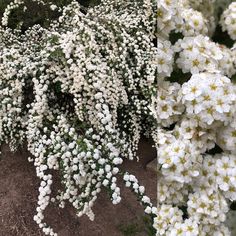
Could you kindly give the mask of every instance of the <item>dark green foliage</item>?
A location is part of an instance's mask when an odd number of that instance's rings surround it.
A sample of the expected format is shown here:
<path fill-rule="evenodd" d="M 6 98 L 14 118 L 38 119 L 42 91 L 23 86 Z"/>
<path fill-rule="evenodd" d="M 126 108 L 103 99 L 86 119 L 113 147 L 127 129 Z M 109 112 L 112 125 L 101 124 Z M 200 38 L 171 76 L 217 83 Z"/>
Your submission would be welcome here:
<path fill-rule="evenodd" d="M 140 226 L 136 223 L 129 223 L 131 224 L 121 225 L 119 226 L 119 230 L 121 231 L 124 236 L 134 236 L 138 234 L 136 233 L 139 233 L 141 229 L 140 230 Z"/>
<path fill-rule="evenodd" d="M 230 209 L 234 211 L 236 211 L 236 202 L 234 201 L 233 201 L 230 206 Z"/>
<path fill-rule="evenodd" d="M 153 222 L 151 218 L 147 216 L 144 216 L 143 219 L 143 221 L 146 227 L 145 226 L 146 235 L 149 236 L 154 236 L 156 235 L 156 231 L 154 227 L 153 226 Z"/>
<path fill-rule="evenodd" d="M 169 39 L 173 46 L 179 39 L 183 39 L 184 35 L 183 37 L 182 33 L 179 33 L 171 32 L 170 37 Z"/>
<path fill-rule="evenodd" d="M 212 155 L 218 154 L 223 152 L 223 151 L 219 146 L 215 144 L 215 147 L 208 151 L 207 150 L 207 154 Z"/>
<path fill-rule="evenodd" d="M 236 83 L 236 74 L 234 75 L 233 75 L 231 79 L 233 83 Z"/>
<path fill-rule="evenodd" d="M 156 232 L 152 225 L 153 224 L 153 220 L 148 216 L 144 216 L 140 218 L 137 218 L 131 222 L 124 224 L 119 225 L 118 227 L 121 233 L 125 236 L 131 236 L 142 235 L 142 234 L 146 236 L 155 236 L 156 234 Z"/>
<path fill-rule="evenodd" d="M 213 41 L 220 44 L 227 46 L 229 48 L 231 48 L 233 46 L 234 42 L 229 36 L 227 32 L 223 32 L 221 27 L 218 25 L 216 28 L 216 29 L 212 38 Z"/>
<path fill-rule="evenodd" d="M 185 83 L 186 82 L 190 79 L 191 75 L 190 73 L 183 73 L 182 70 L 181 70 L 176 67 L 173 71 L 170 77 L 170 78 L 167 79 L 171 82 L 177 82 L 181 84 Z"/>
<path fill-rule="evenodd" d="M 51 10 L 48 6 L 44 6 L 31 1 L 32 0 L 25 0 L 25 4 L 27 7 L 27 9 L 24 13 L 23 8 L 23 7 L 18 8 L 20 9 L 13 10 L 10 16 L 9 23 L 10 28 L 15 28 L 21 23 L 23 24 L 21 28 L 23 32 L 24 31 L 28 29 L 28 28 L 36 24 L 39 24 L 45 27 L 49 26 L 50 20 L 56 19 L 59 15 L 58 13 Z M 88 7 L 93 6 L 99 4 L 100 0 L 78 0 L 79 4 L 80 2 L 84 7 Z M 50 2 L 54 3 L 58 6 L 64 6 L 70 3 L 72 1 L 70 0 L 45 0 L 45 2 Z M 4 10 L 9 3 L 13 1 L 11 0 L 0 0 L 0 17 L 2 17 Z"/>

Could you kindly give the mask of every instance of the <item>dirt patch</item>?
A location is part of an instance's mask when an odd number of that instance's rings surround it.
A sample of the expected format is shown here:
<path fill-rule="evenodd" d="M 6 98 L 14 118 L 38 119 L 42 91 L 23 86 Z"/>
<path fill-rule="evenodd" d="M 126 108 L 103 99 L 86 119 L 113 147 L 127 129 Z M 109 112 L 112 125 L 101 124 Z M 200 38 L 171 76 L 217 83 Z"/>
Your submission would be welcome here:
<path fill-rule="evenodd" d="M 8 148 L 4 147 L 2 151 L 2 158 L 0 161 L 0 236 L 43 236 L 37 225 L 33 220 L 37 201 L 39 182 L 35 174 L 35 170 L 33 164 L 27 161 L 28 153 L 24 151 L 18 151 L 14 154 L 10 152 Z M 137 225 L 137 232 L 128 234 L 126 235 L 142 236 L 146 236 L 145 225 L 142 219 L 143 213 L 143 209 L 137 201 L 135 195 L 120 182 L 121 192 L 123 197 L 121 203 L 115 206 L 111 202 L 105 191 L 102 191 L 94 207 L 95 219 L 92 223 L 86 216 L 80 218 L 76 217 L 74 209 L 68 204 L 65 209 L 59 209 L 51 204 L 46 211 L 46 220 L 55 230 L 59 236 L 73 236 L 77 235 L 84 236 L 121 236 L 125 235 L 124 228 L 132 224 Z M 150 145 L 144 141 L 140 146 L 139 154 L 141 158 L 139 163 L 133 162 L 125 161 L 122 168 L 137 176 L 141 184 L 146 187 L 147 194 L 151 197 L 153 201 L 156 201 L 156 174 L 145 170 L 146 163 L 155 157 L 155 151 L 150 149 Z"/>

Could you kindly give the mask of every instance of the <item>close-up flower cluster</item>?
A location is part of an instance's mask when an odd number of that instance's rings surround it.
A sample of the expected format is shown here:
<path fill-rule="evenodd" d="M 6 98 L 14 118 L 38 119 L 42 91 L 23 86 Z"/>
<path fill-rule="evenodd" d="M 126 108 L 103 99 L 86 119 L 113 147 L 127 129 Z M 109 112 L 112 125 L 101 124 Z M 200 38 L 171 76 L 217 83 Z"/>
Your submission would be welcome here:
<path fill-rule="evenodd" d="M 152 135 L 156 145 L 158 154 L 158 198 L 157 216 L 154 220 L 154 225 L 157 231 L 157 235 L 208 236 L 206 235 L 221 236 L 231 235 L 225 223 L 231 205 L 236 199 L 236 127 L 235 123 L 236 117 L 236 87 L 235 83 L 236 65 L 236 58 L 234 42 L 236 33 L 235 2 L 211 0 L 201 1 L 184 0 L 178 1 L 159 0 L 157 11 L 157 57 L 156 55 L 158 87 L 156 95 L 152 97 L 152 104 L 150 108 L 157 122 L 157 128 L 153 131 Z"/>
<path fill-rule="evenodd" d="M 27 11 L 24 1 L 14 1 L 7 6 L 3 15 L 0 30 L 0 137 L 1 143 L 8 143 L 13 151 L 26 142 L 28 150 L 32 155 L 28 158 L 35 166 L 37 176 L 40 180 L 39 195 L 34 219 L 39 226 L 46 235 L 57 235 L 44 219 L 44 211 L 51 202 L 58 204 L 63 209 L 67 201 L 75 208 L 78 216 L 86 215 L 92 220 L 94 219 L 93 206 L 102 187 L 106 189 L 113 204 L 119 204 L 122 194 L 117 182 L 117 175 L 121 175 L 127 187 L 131 188 L 144 207 L 146 213 L 152 217 L 156 215 L 156 208 L 145 194 L 145 188 L 140 186 L 136 177 L 120 170 L 120 166 L 125 158 L 135 161 L 139 141 L 142 134 L 150 135 L 155 126 L 149 107 L 151 97 L 156 89 L 155 82 L 155 25 L 154 14 L 156 7 L 155 1 L 144 0 L 144 1 L 104 0 L 97 6 L 92 8 L 84 9 L 76 0 L 61 8 L 55 5 L 49 5 L 51 10 L 58 10 L 59 17 L 51 22 L 48 27 L 34 25 L 23 32 L 20 28 L 20 23 L 16 29 L 8 28 L 8 22 L 11 11 L 18 8 Z M 59 173 L 63 187 L 55 195 L 52 190 L 55 171 Z M 44 4 L 44 1 L 34 1 L 38 4 Z"/>

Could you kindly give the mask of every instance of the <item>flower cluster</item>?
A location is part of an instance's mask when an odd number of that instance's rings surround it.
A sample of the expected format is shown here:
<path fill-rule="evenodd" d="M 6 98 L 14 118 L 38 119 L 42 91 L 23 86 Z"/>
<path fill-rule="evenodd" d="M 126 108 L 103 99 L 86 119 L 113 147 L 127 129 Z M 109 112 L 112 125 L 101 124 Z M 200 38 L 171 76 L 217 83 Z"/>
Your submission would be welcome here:
<path fill-rule="evenodd" d="M 221 22 L 223 30 L 228 32 L 228 33 L 233 40 L 236 40 L 236 3 L 234 2 L 233 1 L 223 13 L 221 18 Z"/>
<path fill-rule="evenodd" d="M 197 35 L 196 37 L 184 37 L 183 39 L 179 39 L 178 42 L 174 45 L 174 49 L 178 56 L 176 62 L 178 67 L 185 73 L 191 72 L 190 73 L 194 74 L 207 71 L 210 72 L 222 71 L 222 73 L 228 76 L 233 76 L 236 72 L 234 64 L 233 50 L 229 49 L 223 45 L 220 45 L 211 41 L 209 37 L 201 35 Z"/>
<path fill-rule="evenodd" d="M 144 187 L 138 185 L 138 181 L 134 176 L 122 173 L 119 167 L 125 158 L 131 159 L 135 158 L 141 134 L 150 135 L 155 126 L 152 115 L 149 111 L 151 97 L 156 88 L 155 83 L 155 54 L 156 50 L 154 42 L 155 34 L 155 14 L 156 8 L 155 1 L 148 0 L 133 2 L 128 2 L 124 0 L 104 0 L 97 6 L 92 8 L 84 9 L 76 0 L 61 9 L 55 5 L 48 4 L 52 10 L 59 10 L 59 18 L 51 23 L 47 28 L 36 25 L 23 32 L 18 28 L 14 30 L 7 27 L 8 18 L 12 9 L 16 9 L 24 1 L 15 1 L 7 7 L 2 20 L 0 44 L 0 142 L 9 143 L 12 151 L 26 141 L 28 149 L 32 155 L 28 160 L 33 162 L 40 182 L 37 211 L 34 219 L 46 235 L 57 235 L 44 219 L 44 212 L 49 203 L 54 202 L 63 208 L 67 202 L 71 203 L 76 210 L 79 217 L 85 214 L 92 220 L 94 219 L 92 208 L 100 191 L 106 188 L 113 204 L 118 204 L 121 200 L 121 193 L 117 181 L 117 174 L 123 175 L 127 187 L 131 187 L 145 207 L 145 212 L 153 217 L 156 213 L 155 207 L 151 204 L 150 200 L 144 193 Z M 63 185 L 55 194 L 52 190 L 55 172 L 59 174 Z M 47 4 L 42 1 L 34 0 L 39 4 Z"/>
<path fill-rule="evenodd" d="M 184 110 L 184 106 L 180 103 L 178 94 L 180 90 L 180 85 L 177 83 L 171 83 L 168 81 L 161 81 L 158 86 L 158 92 L 157 96 L 153 97 L 153 99 L 152 104 L 150 108 L 152 112 L 158 123 L 160 123 L 162 126 L 167 127 L 173 123 L 179 120 L 179 116 L 181 115 Z"/>
<path fill-rule="evenodd" d="M 235 31 L 235 2 L 230 4 L 230 1 L 199 1 L 185 0 L 177 1 L 159 0 L 158 4 L 157 17 L 157 35 L 158 39 L 156 59 L 158 87 L 156 94 L 152 96 L 151 112 L 156 120 L 157 128 L 151 133 L 157 149 L 158 159 L 158 197 L 157 217 L 153 220 L 158 235 L 184 236 L 230 235 L 230 230 L 224 225 L 230 202 L 235 201 L 236 193 L 236 123 L 236 86 L 234 82 L 236 71 L 236 60 L 235 47 L 232 47 Z M 217 32 L 221 28 L 230 43 L 225 45 L 217 41 Z M 220 18 L 219 12 L 223 12 Z"/>
<path fill-rule="evenodd" d="M 220 74 L 206 73 L 199 74 L 193 74 L 190 80 L 182 85 L 182 102 L 186 108 L 185 117 L 197 120 L 199 126 L 204 127 L 216 127 L 222 124 L 228 125 L 233 119 L 232 119 L 235 112 L 235 100 L 236 102 L 235 88 L 227 77 Z"/>
<path fill-rule="evenodd" d="M 157 3 L 158 7 L 157 14 L 157 19 L 158 29 L 161 35 L 165 36 L 165 37 L 169 35 L 171 31 L 180 32 L 185 36 L 194 36 L 200 34 L 204 35 L 211 34 L 214 30 L 215 26 L 214 17 L 214 9 L 212 0 L 200 1 L 182 0 L 178 1 L 174 0 L 159 0 Z"/>

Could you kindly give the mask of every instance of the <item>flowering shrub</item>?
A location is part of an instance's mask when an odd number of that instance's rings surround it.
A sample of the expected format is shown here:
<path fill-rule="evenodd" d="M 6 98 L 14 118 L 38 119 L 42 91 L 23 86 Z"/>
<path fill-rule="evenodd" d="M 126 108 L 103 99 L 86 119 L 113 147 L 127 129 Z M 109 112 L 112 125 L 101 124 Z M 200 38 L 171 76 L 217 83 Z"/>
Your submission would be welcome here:
<path fill-rule="evenodd" d="M 135 158 L 139 140 L 142 133 L 150 135 L 155 127 L 154 119 L 149 110 L 151 98 L 156 90 L 155 42 L 155 21 L 156 3 L 148 0 L 131 2 L 123 0 L 104 0 L 96 7 L 85 9 L 75 1 L 63 7 L 39 0 L 33 0 L 38 4 L 48 5 L 51 9 L 61 14 L 57 20 L 52 21 L 49 27 L 35 25 L 22 33 L 19 26 L 13 30 L 7 27 L 12 10 L 21 9 L 28 11 L 22 0 L 16 0 L 7 6 L 2 19 L 0 46 L 0 142 L 9 143 L 12 152 L 26 140 L 29 152 L 33 155 L 28 160 L 33 162 L 40 182 L 37 211 L 34 219 L 46 235 L 57 235 L 53 230 L 44 220 L 44 211 L 50 202 L 56 202 L 62 209 L 68 200 L 77 211 L 78 216 L 87 215 L 91 220 L 95 219 L 92 208 L 102 187 L 108 191 L 113 204 L 118 204 L 121 200 L 120 189 L 117 184 L 117 174 L 121 174 L 127 187 L 131 187 L 145 208 L 145 212 L 153 217 L 156 213 L 156 209 L 145 194 L 145 188 L 141 186 L 135 176 L 126 172 L 122 173 L 119 167 L 125 157 L 131 160 Z M 55 171 L 59 172 L 63 186 L 54 197 L 51 188 L 53 183 Z"/>
<path fill-rule="evenodd" d="M 236 5 L 233 1 L 207 0 L 203 1 L 187 0 L 140 0 L 136 1 L 114 0 L 104 0 L 98 5 L 92 8 L 83 8 L 76 0 L 63 6 L 41 0 L 33 0 L 34 3 L 47 7 L 59 16 L 47 26 L 34 25 L 26 30 L 22 30 L 22 21 L 13 29 L 8 27 L 12 11 L 18 10 L 26 12 L 28 8 L 24 0 L 14 0 L 4 11 L 2 19 L 0 46 L 0 100 L 0 142 L 8 143 L 13 151 L 26 141 L 31 155 L 29 160 L 34 163 L 40 182 L 37 212 L 34 219 L 46 235 L 57 235 L 44 220 L 44 211 L 50 202 L 56 202 L 62 209 L 68 200 L 77 211 L 78 216 L 87 215 L 92 221 L 94 217 L 92 208 L 102 187 L 108 191 L 113 204 L 118 204 L 121 200 L 120 188 L 117 184 L 117 174 L 121 175 L 127 187 L 131 188 L 145 208 L 145 212 L 155 219 L 153 225 L 157 235 L 216 236 L 230 235 L 229 230 L 224 223 L 232 201 L 236 201 L 236 89 L 235 83 L 236 67 Z M 152 137 L 157 148 L 158 160 L 158 203 L 156 208 L 145 194 L 145 189 L 134 175 L 119 170 L 124 158 L 135 159 L 139 141 L 142 134 Z M 51 189 L 55 171 L 59 172 L 64 187 L 54 196 Z"/>
<path fill-rule="evenodd" d="M 154 225 L 157 231 L 157 235 L 166 235 L 170 236 L 183 235 L 195 236 L 212 235 L 230 235 L 229 230 L 224 224 L 230 203 L 236 200 L 236 108 L 236 87 L 234 81 L 236 70 L 236 51 L 233 45 L 236 36 L 236 2 L 211 0 L 201 1 L 183 0 L 179 1 L 171 0 L 159 0 L 157 12 L 158 40 L 156 62 L 157 66 L 158 88 L 157 94 L 152 97 L 151 109 L 159 127 L 151 133 L 158 149 L 158 168 L 159 172 L 158 185 L 158 199 L 157 216 L 154 221 Z M 227 38 L 225 46 L 220 42 L 219 33 L 222 38 Z"/>

